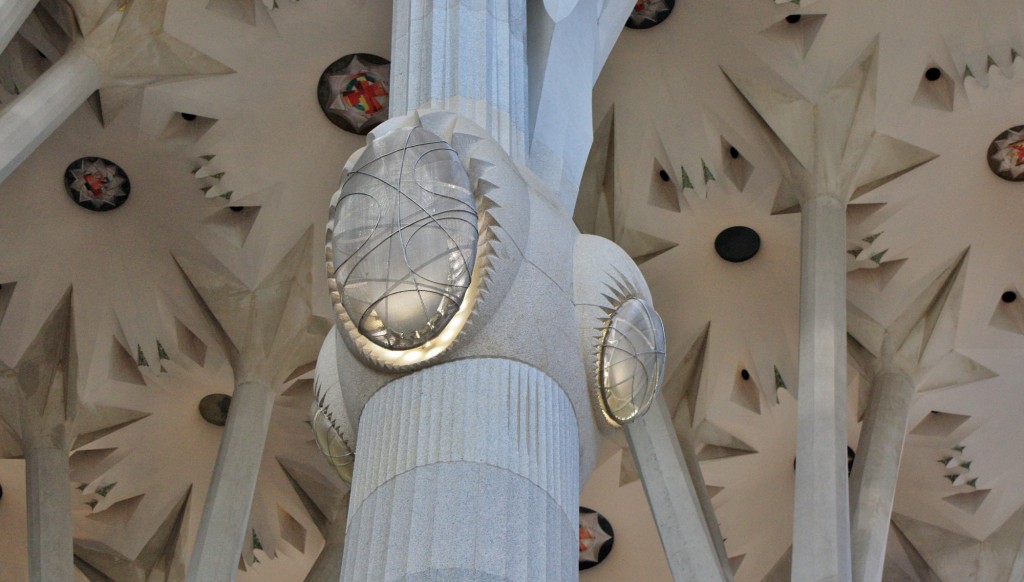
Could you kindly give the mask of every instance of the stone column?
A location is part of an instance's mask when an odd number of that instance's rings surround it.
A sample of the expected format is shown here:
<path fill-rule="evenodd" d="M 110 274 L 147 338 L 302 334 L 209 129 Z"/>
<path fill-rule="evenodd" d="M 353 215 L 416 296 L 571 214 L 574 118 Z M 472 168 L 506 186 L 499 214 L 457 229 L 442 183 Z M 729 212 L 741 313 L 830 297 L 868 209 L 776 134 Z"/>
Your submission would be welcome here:
<path fill-rule="evenodd" d="M 794 518 L 793 582 L 815 582 L 826 580 L 848 581 L 850 577 L 850 539 L 846 455 L 846 277 L 845 264 L 846 240 L 845 203 L 833 197 L 819 196 L 802 202 L 801 292 L 797 455 Z"/>
<path fill-rule="evenodd" d="M 390 115 L 396 117 L 423 108 L 441 109 L 456 113 L 471 120 L 487 130 L 518 163 L 526 160 L 526 133 L 528 108 L 526 50 L 526 0 L 395 0 L 393 13 L 391 83 L 389 101 Z"/>
<path fill-rule="evenodd" d="M 864 418 L 857 454 L 850 478 L 850 491 L 853 580 L 860 582 L 881 582 L 891 514 L 910 409 L 915 387 L 909 375 L 899 369 L 890 369 L 876 376 L 872 383 L 871 397 Z"/>
<path fill-rule="evenodd" d="M 273 406 L 275 394 L 268 384 L 263 382 L 244 382 L 235 388 L 197 538 L 189 566 L 187 578 L 190 582 L 221 581 L 234 580 L 248 525 L 250 512 Z"/>
<path fill-rule="evenodd" d="M 500 358 L 479 358 L 446 363 L 411 374 L 386 385 L 371 398 L 361 416 L 342 580 L 408 580 L 561 582 L 578 579 L 579 440 L 576 415 L 565 393 L 551 378 L 529 365 Z"/>
<path fill-rule="evenodd" d="M 650 505 L 672 575 L 675 582 L 698 581 L 732 581 L 732 574 L 726 558 L 719 554 L 717 546 L 722 543 L 717 524 L 709 524 L 701 493 L 706 491 L 703 482 L 698 483 L 693 479 L 674 427 L 673 419 L 662 397 L 658 397 L 646 415 L 625 427 L 625 432 Z"/>
<path fill-rule="evenodd" d="M 70 582 L 74 580 L 73 561 L 73 535 L 71 506 L 69 456 L 66 450 L 57 446 L 27 446 L 24 451 L 26 466 L 26 486 L 28 522 L 29 582 Z"/>
<path fill-rule="evenodd" d="M 38 0 L 0 0 L 0 53 L 4 50 L 38 3 Z"/>
<path fill-rule="evenodd" d="M 78 46 L 71 49 L 25 91 L 0 112 L 0 182 L 6 179 L 14 170 L 21 163 L 94 92 L 100 88 L 102 78 L 101 67 Z"/>

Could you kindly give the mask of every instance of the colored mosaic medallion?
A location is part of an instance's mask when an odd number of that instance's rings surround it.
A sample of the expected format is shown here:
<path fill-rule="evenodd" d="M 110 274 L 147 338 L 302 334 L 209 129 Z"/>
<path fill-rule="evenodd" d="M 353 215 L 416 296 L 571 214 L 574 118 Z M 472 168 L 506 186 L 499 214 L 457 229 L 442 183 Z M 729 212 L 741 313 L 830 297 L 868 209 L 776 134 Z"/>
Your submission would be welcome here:
<path fill-rule="evenodd" d="M 317 92 L 320 105 L 325 114 L 335 125 L 349 132 L 365 135 L 377 125 L 387 119 L 388 115 L 390 61 L 371 54 L 358 53 L 345 56 L 331 64 L 324 72 L 319 81 Z"/>
<path fill-rule="evenodd" d="M 608 520 L 602 515 L 586 507 L 580 507 L 579 522 L 579 570 L 590 569 L 605 560 L 611 551 L 614 544 L 614 531 Z"/>
<path fill-rule="evenodd" d="M 88 210 L 100 212 L 116 209 L 125 203 L 130 193 L 130 182 L 124 171 L 116 164 L 105 159 L 96 157 L 86 157 L 75 161 L 66 169 L 64 178 L 66 189 L 70 197 L 79 205 Z"/>
<path fill-rule="evenodd" d="M 627 28 L 642 29 L 650 28 L 664 21 L 671 13 L 675 4 L 675 0 L 637 0 L 635 6 L 626 23 Z"/>
<path fill-rule="evenodd" d="M 1009 181 L 1024 181 L 1024 124 L 1009 129 L 1000 134 L 991 144 L 988 151 L 988 163 L 993 172 L 999 177 Z"/>

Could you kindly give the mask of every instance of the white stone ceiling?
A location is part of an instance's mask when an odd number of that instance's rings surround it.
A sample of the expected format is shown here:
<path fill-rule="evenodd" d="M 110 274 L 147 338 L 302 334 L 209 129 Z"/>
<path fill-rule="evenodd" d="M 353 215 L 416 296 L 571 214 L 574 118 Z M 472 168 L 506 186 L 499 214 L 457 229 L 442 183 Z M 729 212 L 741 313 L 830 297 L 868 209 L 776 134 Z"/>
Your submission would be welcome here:
<path fill-rule="evenodd" d="M 595 90 L 596 141 L 611 131 L 613 155 L 592 156 L 588 176 L 602 188 L 599 210 L 612 206 L 611 220 L 603 216 L 595 230 L 618 239 L 636 257 L 649 249 L 630 249 L 629 231 L 658 237 L 671 249 L 641 264 L 669 331 L 669 370 L 710 323 L 694 426 L 712 423 L 729 435 L 705 433 L 697 445 L 720 456 L 725 437 L 734 439 L 727 456 L 701 463 L 713 497 L 730 558 L 740 557 L 736 580 L 762 580 L 785 554 L 791 530 L 795 414 L 799 253 L 799 215 L 770 214 L 780 178 L 765 129 L 723 74 L 722 69 L 764 82 L 786 83 L 813 100 L 878 38 L 878 131 L 934 153 L 938 158 L 856 199 L 848 212 L 850 304 L 883 326 L 932 297 L 921 292 L 967 249 L 960 297 L 952 299 L 927 343 L 894 510 L 909 519 L 905 536 L 942 580 L 962 579 L 921 548 L 928 546 L 920 521 L 978 541 L 993 535 L 1024 502 L 1024 463 L 1019 462 L 1024 433 L 1017 418 L 1024 407 L 1024 341 L 1015 304 L 1000 303 L 1001 293 L 1024 285 L 1021 253 L 1024 186 L 999 179 L 987 168 L 986 151 L 993 137 L 1024 120 L 1024 58 L 1013 58 L 1024 45 L 1024 2 L 813 2 L 776 4 L 729 1 L 680 3 L 667 21 L 650 30 L 624 31 Z M 762 235 L 762 251 L 749 263 L 727 264 L 714 254 L 716 233 L 731 225 L 749 225 Z M 849 445 L 856 449 L 858 402 L 863 381 L 851 357 Z M 923 575 L 897 547 L 887 578 L 919 580 Z M 922 79 L 932 65 L 945 72 L 937 84 Z M 774 367 L 789 389 L 775 398 Z M 660 168 L 670 173 L 670 185 L 658 179 Z M 613 111 L 614 128 L 600 126 Z M 803 15 L 797 24 L 784 20 L 790 14 Z M 1011 538 L 1024 530 L 1013 524 Z M 749 382 L 738 374 L 748 368 Z"/>
<path fill-rule="evenodd" d="M 891 542 L 892 580 L 924 580 L 912 553 L 946 580 L 949 567 L 927 541 L 934 528 L 956 533 L 968 553 L 977 541 L 1024 528 L 1010 517 L 1024 504 L 1024 423 L 1024 306 L 998 300 L 1005 290 L 1024 292 L 1024 184 L 1001 181 L 988 170 L 984 152 L 997 133 L 1024 122 L 1024 58 L 1012 59 L 1012 51 L 1024 54 L 1024 3 L 1020 0 L 821 0 L 799 4 L 752 0 L 678 0 L 672 17 L 652 29 L 624 31 L 595 89 L 595 149 L 580 200 L 591 194 L 594 230 L 616 240 L 639 258 L 668 329 L 670 385 L 678 422 L 692 422 L 737 581 L 761 580 L 785 555 L 791 530 L 799 277 L 799 215 L 771 213 L 780 177 L 763 128 L 720 71 L 724 68 L 759 80 L 784 81 L 813 99 L 878 37 L 878 131 L 938 154 L 939 158 L 863 196 L 848 214 L 850 225 L 849 300 L 858 310 L 885 326 L 909 308 L 937 275 L 967 249 L 960 302 L 937 333 L 935 361 L 955 362 L 922 379 L 924 387 L 951 384 L 916 396 L 896 503 L 907 545 Z M 364 140 L 335 128 L 320 112 L 314 89 L 322 69 L 343 54 L 362 52 L 390 56 L 390 3 L 383 0 L 302 0 L 273 8 L 258 0 L 178 0 L 169 3 L 164 29 L 236 73 L 148 87 L 103 126 L 93 105 L 85 104 L 0 187 L 0 362 L 15 363 L 69 286 L 73 286 L 83 400 L 149 414 L 131 425 L 82 447 L 72 458 L 79 552 L 94 563 L 118 555 L 148 569 L 149 541 L 176 549 L 171 571 L 188 561 L 221 431 L 200 420 L 195 408 L 204 394 L 231 391 L 231 372 L 208 321 L 170 254 L 218 259 L 238 280 L 255 285 L 309 228 L 322 233 L 342 163 Z M 305 419 L 310 389 L 301 376 L 278 399 L 251 520 L 263 550 L 247 543 L 240 580 L 300 580 L 322 547 L 321 524 L 344 490 L 314 449 Z M 643 503 L 643 492 L 614 446 L 609 446 L 582 500 L 612 518 L 618 537 L 610 562 L 584 573 L 584 581 L 622 580 L 630 568 L 653 564 L 644 580 L 668 580 L 659 543 Z M 132 196 L 123 208 L 107 214 L 86 213 L 69 202 L 62 185 L 63 169 L 74 159 L 95 154 L 120 163 L 132 180 Z M 28 27 L 0 58 L 0 105 L 29 86 L 68 41 L 51 26 L 46 35 Z M 0 582 L 25 578 L 23 464 L 0 459 L 0 531 L 16 532 L 0 543 Z M 762 251 L 749 263 L 725 264 L 712 250 L 716 233 L 735 224 L 750 226 L 762 236 Z M 314 314 L 330 317 L 324 271 L 313 261 Z M 851 363 L 849 443 L 855 447 L 861 379 Z M 178 536 L 161 529 L 188 492 Z M 681 380 L 698 372 L 701 383 L 681 406 Z M 97 19 L 109 6 L 83 0 L 72 5 Z M 945 72 L 938 85 L 921 80 L 931 65 Z M 992 373 L 979 375 L 961 365 L 968 358 Z M 695 344 L 705 347 L 697 361 L 682 362 Z M 311 512 L 296 489 L 316 498 Z M 180 112 L 197 114 L 197 122 L 183 122 Z"/>

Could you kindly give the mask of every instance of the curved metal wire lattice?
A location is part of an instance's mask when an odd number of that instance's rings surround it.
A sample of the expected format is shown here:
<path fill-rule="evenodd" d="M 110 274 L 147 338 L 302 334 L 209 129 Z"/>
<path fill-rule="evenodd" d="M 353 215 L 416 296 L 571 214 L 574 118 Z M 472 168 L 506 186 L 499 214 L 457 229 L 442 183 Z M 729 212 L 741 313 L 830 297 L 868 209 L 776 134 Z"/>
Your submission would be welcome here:
<path fill-rule="evenodd" d="M 344 308 L 363 336 L 384 349 L 403 350 L 415 348 L 438 336 L 458 311 L 468 289 L 475 260 L 478 236 L 476 207 L 467 173 L 454 150 L 443 139 L 419 127 L 398 130 L 374 141 L 345 182 L 335 213 L 336 226 L 332 243 L 335 273 Z"/>
<path fill-rule="evenodd" d="M 354 466 L 355 456 L 333 425 L 325 409 L 314 404 L 311 421 L 317 447 L 330 461 L 345 482 L 351 482 L 352 472 Z"/>
<path fill-rule="evenodd" d="M 636 298 L 631 298 L 624 301 L 611 316 L 600 347 L 599 362 L 599 388 L 603 405 L 610 418 L 620 424 L 626 424 L 643 415 L 651 405 L 664 376 L 665 356 L 665 335 L 661 319 L 646 301 Z"/>

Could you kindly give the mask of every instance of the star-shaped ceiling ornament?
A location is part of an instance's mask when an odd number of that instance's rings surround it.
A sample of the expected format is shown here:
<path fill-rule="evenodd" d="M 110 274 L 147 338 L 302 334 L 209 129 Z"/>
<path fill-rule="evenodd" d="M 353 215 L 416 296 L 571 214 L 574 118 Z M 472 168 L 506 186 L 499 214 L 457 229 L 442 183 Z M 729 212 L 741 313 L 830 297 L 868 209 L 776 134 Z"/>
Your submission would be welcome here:
<path fill-rule="evenodd" d="M 124 171 L 116 164 L 106 159 L 95 157 L 87 157 L 74 161 L 65 171 L 65 185 L 70 196 L 79 205 L 89 210 L 100 212 L 111 210 L 119 207 L 125 203 L 130 193 L 130 182 Z"/>
<path fill-rule="evenodd" d="M 669 16 L 673 9 L 675 4 L 675 0 L 637 0 L 635 6 L 626 23 L 626 27 L 637 29 L 644 29 L 652 27 L 664 21 Z"/>
<path fill-rule="evenodd" d="M 361 53 L 347 55 L 331 64 L 322 74 L 317 89 L 318 99 L 324 113 L 336 126 L 353 133 L 364 135 L 388 117 L 390 62 L 378 56 Z"/>
<path fill-rule="evenodd" d="M 988 151 L 988 163 L 993 172 L 1001 178 L 1011 181 L 1024 181 L 1024 124 L 1009 129 L 1001 133 L 992 143 Z"/>
<path fill-rule="evenodd" d="M 588 508 L 580 507 L 579 522 L 579 570 L 592 568 L 604 560 L 611 551 L 614 543 L 614 531 L 609 521 L 601 514 Z"/>
<path fill-rule="evenodd" d="M 116 9 L 111 5 L 99 13 L 92 11 L 95 2 L 75 2 L 72 7 L 81 22 L 89 22 L 91 28 L 81 28 L 84 38 L 82 45 L 87 54 L 99 64 L 104 74 L 100 90 L 101 115 L 104 125 L 108 125 L 130 100 L 138 96 L 149 85 L 230 73 L 235 71 L 183 42 L 170 36 L 163 28 L 168 0 L 129 0 L 118 5 Z"/>

